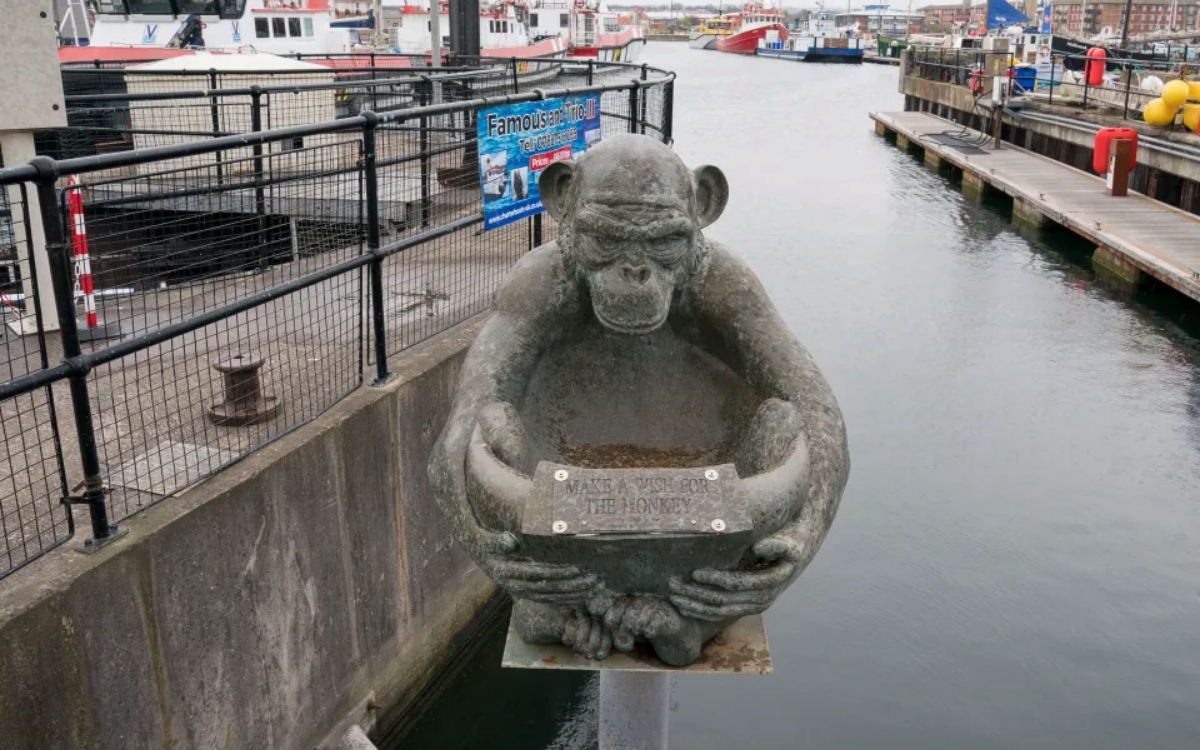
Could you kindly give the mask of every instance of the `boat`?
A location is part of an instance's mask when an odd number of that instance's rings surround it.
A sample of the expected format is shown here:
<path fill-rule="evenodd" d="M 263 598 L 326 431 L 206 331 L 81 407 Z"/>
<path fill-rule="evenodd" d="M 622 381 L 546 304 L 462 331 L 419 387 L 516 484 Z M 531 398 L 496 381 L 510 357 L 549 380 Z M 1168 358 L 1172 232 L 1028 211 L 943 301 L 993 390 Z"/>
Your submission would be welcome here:
<path fill-rule="evenodd" d="M 732 34 L 734 23 L 733 17 L 722 14 L 721 15 L 711 16 L 702 21 L 699 27 L 690 34 L 689 46 L 694 49 L 716 50 L 718 39 Z"/>
<path fill-rule="evenodd" d="M 1122 49 L 1117 45 L 1098 42 L 1087 42 L 1054 34 L 1051 39 L 1052 54 L 1061 58 L 1061 67 L 1073 71 L 1083 71 L 1087 50 L 1097 46 L 1105 51 L 1108 69 L 1118 69 L 1122 59 L 1154 69 L 1169 67 L 1171 62 L 1166 56 L 1156 54 L 1152 51 L 1145 51 Z"/>
<path fill-rule="evenodd" d="M 735 16 L 735 23 L 731 34 L 717 39 L 717 50 L 723 52 L 753 55 L 761 45 L 774 45 L 787 40 L 789 32 L 785 24 L 785 17 L 782 10 L 764 2 L 753 2 L 744 5 L 741 12 Z"/>
<path fill-rule="evenodd" d="M 556 38 L 564 40 L 568 46 L 567 58 L 578 60 L 594 60 L 600 62 L 637 62 L 646 42 L 644 32 L 636 22 L 622 24 L 620 15 L 609 10 L 603 0 L 536 0 L 529 10 L 529 25 L 533 40 Z"/>
<path fill-rule="evenodd" d="M 303 57 L 333 68 L 357 68 L 366 65 L 403 68 L 423 64 L 407 55 L 430 55 L 430 0 L 382 0 L 380 30 L 377 34 L 373 10 L 362 16 L 331 6 L 330 0 L 227 0 L 185 3 L 181 0 L 106 0 L 100 3 L 88 46 L 59 48 L 60 63 L 149 61 L 189 54 L 197 48 L 212 52 L 252 52 Z M 483 57 L 563 59 L 568 48 L 564 42 L 530 39 L 527 6 L 513 0 L 501 0 L 481 6 L 479 19 L 481 51 Z M 449 3 L 438 3 L 444 49 L 449 49 Z M 519 71 L 523 76 L 557 74 L 557 70 L 543 65 L 538 71 Z M 173 13 L 179 7 L 201 12 Z"/>
<path fill-rule="evenodd" d="M 245 48 L 276 54 L 322 54 L 351 51 L 358 42 L 358 30 L 372 17 L 348 16 L 334 11 L 329 0 L 210 0 L 203 2 L 181 2 L 177 0 L 104 0 L 96 5 L 95 21 L 91 30 L 89 45 L 81 50 L 91 50 L 91 59 L 109 59 L 119 55 L 119 49 L 199 49 L 234 51 Z"/>
<path fill-rule="evenodd" d="M 561 60 L 567 55 L 567 43 L 556 37 L 535 39 L 529 25 L 529 9 L 524 3 L 511 0 L 500 0 L 480 6 L 480 32 L 481 56 L 488 58 L 540 58 L 548 60 Z M 382 29 L 386 36 L 390 51 L 408 55 L 431 55 L 431 1 L 382 0 Z M 448 56 L 450 48 L 450 3 L 444 0 L 437 3 L 443 56 Z M 531 82 L 541 73 L 557 73 L 558 69 L 534 64 L 534 69 L 525 64 L 517 71 L 524 81 Z"/>
<path fill-rule="evenodd" d="M 772 44 L 765 40 L 756 51 L 758 56 L 813 62 L 832 62 L 861 64 L 864 54 L 864 39 L 854 35 L 853 30 L 839 30 L 836 21 L 836 12 L 829 10 L 821 9 L 811 13 L 808 19 L 791 30 L 787 39 Z"/>

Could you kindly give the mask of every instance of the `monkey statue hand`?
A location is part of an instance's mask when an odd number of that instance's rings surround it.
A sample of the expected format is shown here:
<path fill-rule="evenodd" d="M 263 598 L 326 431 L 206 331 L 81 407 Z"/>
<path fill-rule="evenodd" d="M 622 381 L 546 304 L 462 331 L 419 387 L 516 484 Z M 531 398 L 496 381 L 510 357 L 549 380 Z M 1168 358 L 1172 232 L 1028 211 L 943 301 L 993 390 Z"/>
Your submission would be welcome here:
<path fill-rule="evenodd" d="M 476 532 L 477 549 L 480 553 L 477 562 L 487 575 L 514 597 L 542 603 L 568 606 L 581 604 L 598 584 L 597 576 L 585 574 L 576 566 L 534 562 L 520 557 L 520 544 L 516 535 L 507 531 L 499 532 L 477 527 Z M 532 474 L 531 455 L 524 427 L 515 408 L 509 403 L 495 402 L 481 408 L 478 418 L 483 438 L 497 459 L 525 476 Z"/>
<path fill-rule="evenodd" d="M 804 555 L 802 547 L 785 532 L 759 541 L 751 549 L 759 561 L 748 570 L 731 571 L 704 569 L 693 571 L 690 581 L 675 577 L 670 582 L 671 594 L 670 601 L 684 616 L 699 620 L 714 621 L 731 620 L 764 612 L 768 608 L 799 573 Z"/>

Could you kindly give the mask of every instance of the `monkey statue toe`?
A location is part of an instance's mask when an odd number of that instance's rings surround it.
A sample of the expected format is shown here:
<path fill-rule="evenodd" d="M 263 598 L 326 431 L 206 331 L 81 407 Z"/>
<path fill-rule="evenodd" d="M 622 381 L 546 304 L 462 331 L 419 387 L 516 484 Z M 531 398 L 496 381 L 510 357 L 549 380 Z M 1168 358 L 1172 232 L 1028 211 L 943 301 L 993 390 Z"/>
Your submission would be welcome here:
<path fill-rule="evenodd" d="M 713 166 L 689 170 L 669 147 L 645 136 L 619 135 L 597 144 L 575 162 L 556 162 L 541 172 L 538 184 L 544 206 L 559 225 L 559 239 L 530 251 L 513 269 L 498 291 L 492 313 L 467 356 L 450 416 L 429 464 L 435 496 L 457 539 L 482 569 L 514 597 L 514 627 L 528 643 L 562 644 L 593 660 L 646 643 L 668 664 L 687 664 L 700 657 L 704 642 L 739 618 L 766 610 L 813 559 L 833 520 L 850 470 L 845 430 L 838 404 L 816 365 L 782 320 L 755 275 L 724 247 L 703 237 L 703 229 L 720 217 L 729 195 L 725 176 Z"/>

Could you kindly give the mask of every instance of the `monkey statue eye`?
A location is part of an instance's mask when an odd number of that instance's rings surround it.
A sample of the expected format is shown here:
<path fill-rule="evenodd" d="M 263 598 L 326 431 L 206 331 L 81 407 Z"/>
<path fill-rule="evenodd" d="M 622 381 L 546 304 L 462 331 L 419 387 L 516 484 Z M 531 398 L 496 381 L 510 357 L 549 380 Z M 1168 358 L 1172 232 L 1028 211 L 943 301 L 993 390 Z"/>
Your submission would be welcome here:
<path fill-rule="evenodd" d="M 609 238 L 581 233 L 577 237 L 577 246 L 586 264 L 595 267 L 605 266 L 612 263 L 623 254 L 624 250 L 621 242 Z"/>
<path fill-rule="evenodd" d="M 681 235 L 670 235 L 649 240 L 645 243 L 647 257 L 664 266 L 676 266 L 690 251 L 691 247 L 690 237 Z"/>

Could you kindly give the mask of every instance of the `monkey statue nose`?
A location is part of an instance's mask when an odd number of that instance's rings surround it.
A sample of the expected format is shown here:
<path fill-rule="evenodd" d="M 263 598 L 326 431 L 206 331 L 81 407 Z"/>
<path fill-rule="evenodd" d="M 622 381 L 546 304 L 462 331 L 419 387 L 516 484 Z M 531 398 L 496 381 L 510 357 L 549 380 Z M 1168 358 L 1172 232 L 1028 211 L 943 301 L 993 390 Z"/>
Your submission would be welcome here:
<path fill-rule="evenodd" d="M 622 275 L 627 282 L 637 285 L 643 285 L 649 280 L 650 274 L 650 269 L 644 265 L 633 266 L 627 264 L 622 267 Z"/>

